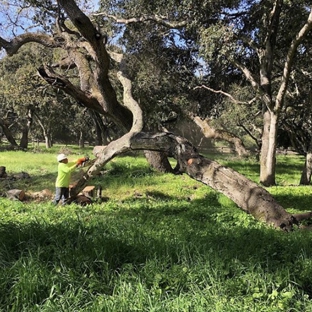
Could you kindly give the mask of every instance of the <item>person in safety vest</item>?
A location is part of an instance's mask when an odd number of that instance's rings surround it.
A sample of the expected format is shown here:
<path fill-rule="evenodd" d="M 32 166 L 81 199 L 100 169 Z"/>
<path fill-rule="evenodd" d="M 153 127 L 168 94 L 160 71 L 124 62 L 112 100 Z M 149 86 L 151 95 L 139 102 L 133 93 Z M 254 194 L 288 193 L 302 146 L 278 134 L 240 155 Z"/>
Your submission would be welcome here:
<path fill-rule="evenodd" d="M 69 186 L 70 182 L 71 174 L 77 167 L 82 166 L 85 162 L 89 160 L 89 158 L 87 157 L 83 157 L 76 160 L 72 162 L 69 162 L 67 156 L 64 154 L 59 154 L 58 156 L 57 154 L 58 168 L 58 172 L 55 184 L 55 197 L 53 202 L 56 206 L 62 199 L 62 204 L 65 205 L 69 197 Z"/>

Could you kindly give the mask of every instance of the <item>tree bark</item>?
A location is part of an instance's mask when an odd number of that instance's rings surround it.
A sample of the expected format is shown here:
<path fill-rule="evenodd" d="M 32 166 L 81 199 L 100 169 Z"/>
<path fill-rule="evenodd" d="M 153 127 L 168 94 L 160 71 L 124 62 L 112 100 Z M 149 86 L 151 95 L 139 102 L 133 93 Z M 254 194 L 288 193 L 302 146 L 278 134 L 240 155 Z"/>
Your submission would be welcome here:
<path fill-rule="evenodd" d="M 260 157 L 260 183 L 267 187 L 272 186 L 276 184 L 275 179 L 276 155 L 276 149 L 277 127 L 277 116 L 272 112 L 266 110 L 263 118 L 264 121 L 262 139 L 262 143 Z"/>
<path fill-rule="evenodd" d="M 101 117 L 98 113 L 91 111 L 90 110 L 90 115 L 92 118 L 94 122 L 95 130 L 95 145 L 103 145 L 107 144 L 103 141 L 104 130 L 104 126 Z"/>
<path fill-rule="evenodd" d="M 52 147 L 52 140 L 49 134 L 48 134 L 44 131 L 43 135 L 44 133 L 45 143 L 45 147 L 48 149 Z"/>
<path fill-rule="evenodd" d="M 28 145 L 28 138 L 29 130 L 26 126 L 25 128 L 23 128 L 22 132 L 22 136 L 20 141 L 20 145 L 19 146 L 24 149 L 27 149 Z"/>
<path fill-rule="evenodd" d="M 196 150 L 186 139 L 165 133 L 153 134 L 139 133 L 131 139 L 131 149 L 137 149 L 148 146 L 152 149 L 159 148 L 170 153 L 179 162 L 180 172 L 186 172 L 190 177 L 207 185 L 220 192 L 235 202 L 244 211 L 251 214 L 257 219 L 284 230 L 290 230 L 296 222 L 295 218 L 290 214 L 280 205 L 273 198 L 266 190 L 237 172 L 227 167 L 222 166 L 216 162 L 205 158 L 199 154 Z"/>
<path fill-rule="evenodd" d="M 302 172 L 300 182 L 299 184 L 302 185 L 310 185 L 312 172 L 312 152 L 311 150 L 306 153 L 305 163 Z"/>
<path fill-rule="evenodd" d="M 31 108 L 28 108 L 27 115 L 27 121 L 25 126 L 23 127 L 22 136 L 20 143 L 20 147 L 26 149 L 28 148 L 29 138 L 29 133 L 32 123 L 33 118 L 32 116 L 32 112 Z"/>
<path fill-rule="evenodd" d="M 85 138 L 84 133 L 81 129 L 79 135 L 79 140 L 78 145 L 79 143 L 79 148 L 83 148 L 85 147 L 84 140 L 85 142 Z"/>
<path fill-rule="evenodd" d="M 174 170 L 173 169 L 170 163 L 166 154 L 162 152 L 152 151 L 146 150 L 145 149 L 144 154 L 148 162 L 152 168 L 160 172 L 167 173 L 173 173 Z"/>
<path fill-rule="evenodd" d="M 11 132 L 1 117 L 0 119 L 0 127 L 2 128 L 3 132 L 9 143 L 13 146 L 17 147 L 18 145 L 13 136 Z"/>

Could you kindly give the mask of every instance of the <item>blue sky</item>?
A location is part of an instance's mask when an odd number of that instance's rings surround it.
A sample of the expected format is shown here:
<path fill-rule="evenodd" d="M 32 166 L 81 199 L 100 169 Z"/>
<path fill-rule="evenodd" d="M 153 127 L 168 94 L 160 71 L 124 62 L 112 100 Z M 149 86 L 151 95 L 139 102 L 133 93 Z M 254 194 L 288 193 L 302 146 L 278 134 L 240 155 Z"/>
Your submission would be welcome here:
<path fill-rule="evenodd" d="M 32 23 L 29 17 L 33 15 L 34 10 L 30 9 L 20 11 L 20 7 L 13 4 L 21 2 L 17 0 L 9 1 L 10 5 L 7 5 L 1 2 L 0 3 L 0 36 L 6 39 L 10 39 L 13 35 L 17 35 L 25 32 L 26 31 L 36 31 L 38 28 L 36 24 Z M 99 6 L 99 0 L 94 0 L 90 1 L 87 0 L 87 4 L 92 8 L 90 11 L 95 11 Z M 18 19 L 16 13 L 19 9 L 20 13 Z M 79 0 L 83 3 L 85 0 Z"/>

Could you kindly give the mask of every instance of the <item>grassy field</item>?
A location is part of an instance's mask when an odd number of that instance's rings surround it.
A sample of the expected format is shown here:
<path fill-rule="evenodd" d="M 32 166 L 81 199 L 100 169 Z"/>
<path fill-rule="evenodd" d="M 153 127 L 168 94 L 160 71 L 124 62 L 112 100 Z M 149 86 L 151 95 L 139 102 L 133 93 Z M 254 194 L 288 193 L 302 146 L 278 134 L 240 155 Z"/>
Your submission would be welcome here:
<path fill-rule="evenodd" d="M 103 186 L 103 196 L 108 197 L 108 201 L 83 207 L 75 205 L 53 207 L 49 201 L 24 203 L 0 197 L 0 311 L 52 311 L 87 311 L 130 312 L 134 311 L 195 312 L 312 311 L 312 232 L 296 230 L 288 234 L 269 228 L 238 209 L 235 204 L 222 195 L 184 175 L 178 176 L 153 172 L 142 156 L 118 157 L 106 166 L 107 174 L 89 183 Z M 59 150 L 48 151 L 8 152 L 0 152 L 0 164 L 5 166 L 9 175 L 23 171 L 29 173 L 32 178 L 25 181 L 0 182 L 2 192 L 8 187 L 23 188 L 26 192 L 37 191 L 47 188 L 53 192 L 57 166 L 55 155 Z M 279 156 L 277 178 L 278 186 L 268 189 L 287 210 L 297 212 L 311 209 L 311 186 L 298 187 L 303 159 L 297 156 Z M 228 157 L 220 157 L 219 161 L 246 175 L 255 182 L 258 178 L 258 165 L 252 160 L 239 161 Z M 87 149 L 83 151 L 71 147 L 67 149 L 73 159 L 92 152 Z"/>

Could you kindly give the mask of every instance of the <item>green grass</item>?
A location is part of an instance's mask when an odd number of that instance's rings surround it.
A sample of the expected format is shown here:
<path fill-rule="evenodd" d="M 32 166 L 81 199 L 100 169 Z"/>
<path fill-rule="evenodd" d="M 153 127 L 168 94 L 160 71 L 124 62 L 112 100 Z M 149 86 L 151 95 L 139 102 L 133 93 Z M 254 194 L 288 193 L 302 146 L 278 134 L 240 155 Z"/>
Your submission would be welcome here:
<path fill-rule="evenodd" d="M 152 171 L 141 156 L 117 158 L 106 166 L 107 174 L 92 181 L 95 185 L 102 184 L 103 195 L 110 199 L 104 203 L 97 203 L 84 207 L 73 204 L 65 207 L 53 207 L 49 201 L 40 203 L 30 202 L 24 203 L 12 201 L 0 197 L 0 311 L 110 311 L 116 312 L 149 311 L 239 312 L 246 311 L 311 311 L 312 235 L 309 231 L 296 231 L 286 234 L 268 227 L 238 209 L 235 204 L 222 195 L 184 175 L 178 176 L 160 174 Z M 57 164 L 55 160 L 56 153 L 0 152 L 0 165 L 6 165 L 8 174 L 25 171 L 33 177 L 28 182 L 14 181 L 12 186 L 27 186 L 28 190 L 53 189 Z M 289 186 L 299 182 L 301 158 L 281 158 L 277 178 L 284 183 L 268 190 L 289 210 L 299 212 L 309 208 L 311 193 L 310 187 Z M 223 161 L 256 181 L 257 165 L 250 160 L 242 162 L 223 159 Z M 86 151 L 75 150 L 71 156 L 84 155 Z"/>

